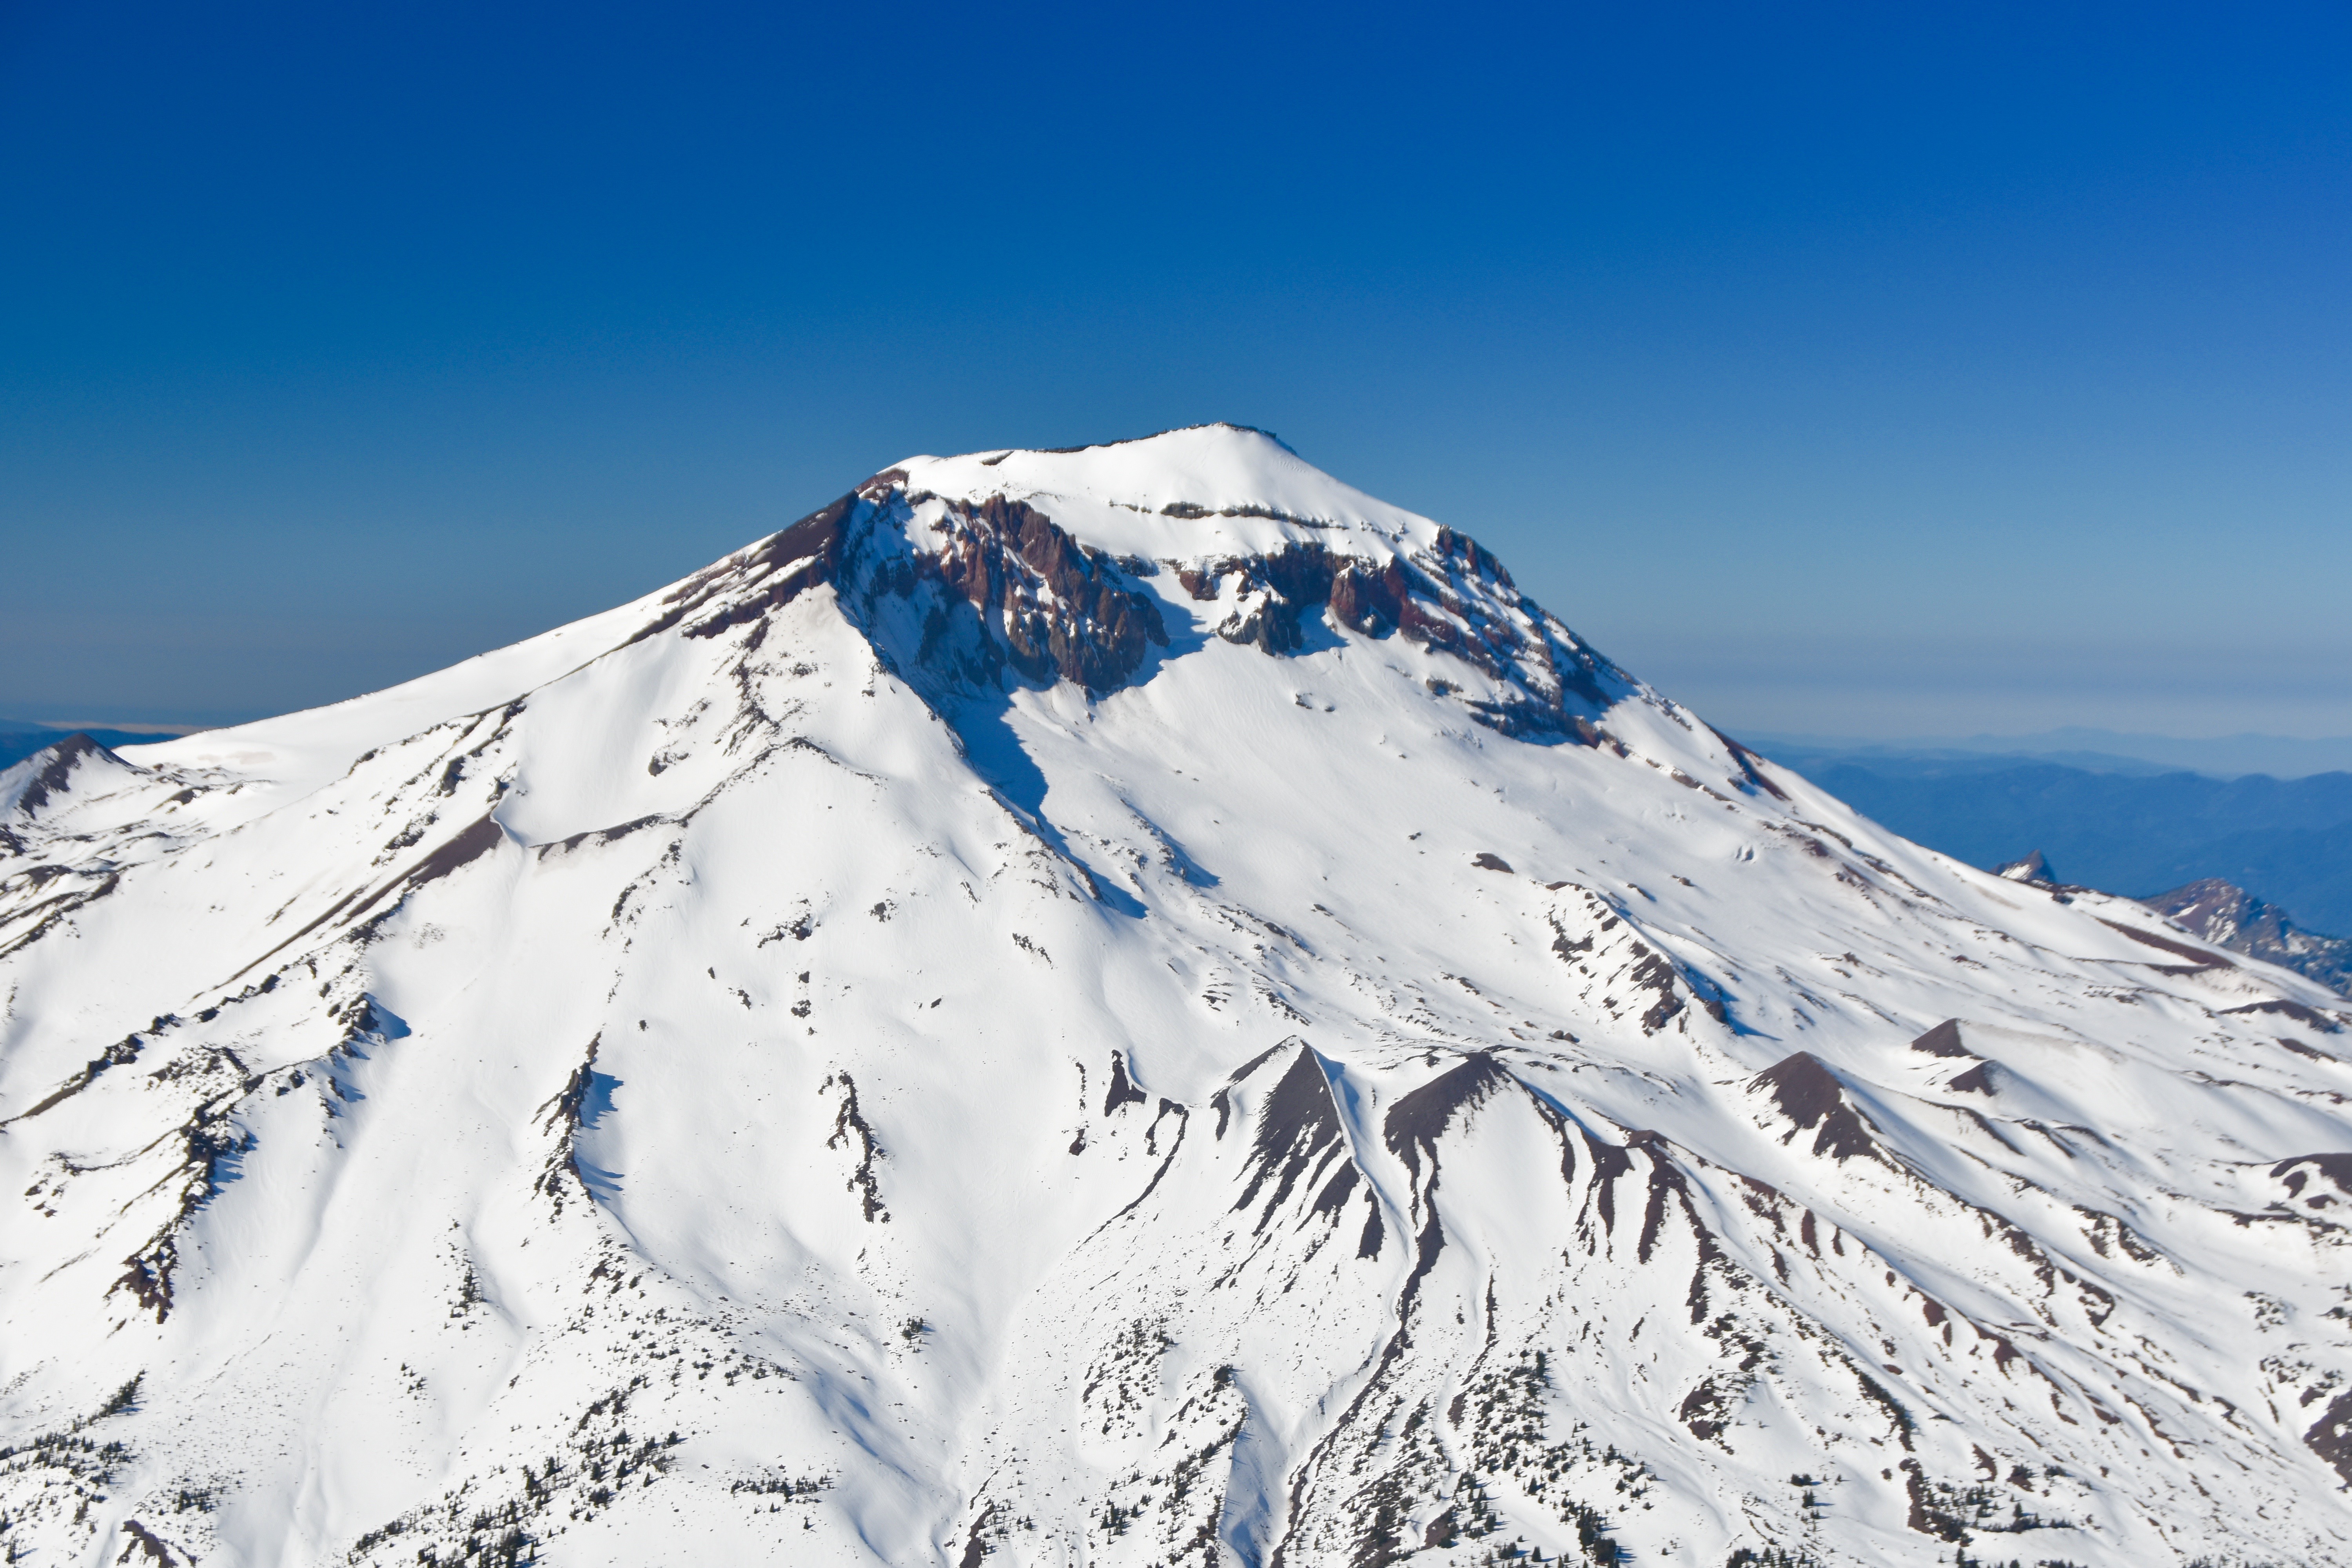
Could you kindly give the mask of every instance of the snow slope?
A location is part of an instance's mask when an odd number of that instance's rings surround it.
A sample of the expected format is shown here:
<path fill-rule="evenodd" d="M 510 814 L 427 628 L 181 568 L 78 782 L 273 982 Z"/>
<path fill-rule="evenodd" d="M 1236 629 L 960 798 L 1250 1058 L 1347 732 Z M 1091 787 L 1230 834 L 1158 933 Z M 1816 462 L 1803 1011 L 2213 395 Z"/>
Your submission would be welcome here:
<path fill-rule="evenodd" d="M 1263 434 L 1218 425 L 1082 450 L 912 459 L 678 585 L 438 675 L 331 708 L 119 752 L 68 742 L 0 778 L 0 1536 L 23 1563 L 1334 1564 L 1569 1562 L 1931 1563 L 1953 1557 L 2098 1564 L 2352 1562 L 2352 1036 L 2323 987 L 2200 942 L 2136 903 L 2003 881 L 1902 841 L 1746 752 L 1580 642 L 1470 540 L 1338 484 Z"/>

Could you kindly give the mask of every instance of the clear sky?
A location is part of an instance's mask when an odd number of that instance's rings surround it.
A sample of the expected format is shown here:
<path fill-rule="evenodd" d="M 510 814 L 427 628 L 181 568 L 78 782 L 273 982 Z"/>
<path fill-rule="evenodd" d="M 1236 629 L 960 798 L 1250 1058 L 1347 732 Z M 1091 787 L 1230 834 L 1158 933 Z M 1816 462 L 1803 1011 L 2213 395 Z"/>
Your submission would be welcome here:
<path fill-rule="evenodd" d="M 1004 7 L 0 3 L 0 715 L 204 721 L 320 703 L 416 674 L 636 595 L 791 520 L 903 455 L 1110 438 L 1219 417 L 1268 427 L 1342 479 L 1480 535 L 1540 599 L 1616 658 L 1729 727 L 1892 737 L 2085 724 L 2174 733 L 2352 734 L 2352 10 L 2336 5 L 2037 7 Z"/>

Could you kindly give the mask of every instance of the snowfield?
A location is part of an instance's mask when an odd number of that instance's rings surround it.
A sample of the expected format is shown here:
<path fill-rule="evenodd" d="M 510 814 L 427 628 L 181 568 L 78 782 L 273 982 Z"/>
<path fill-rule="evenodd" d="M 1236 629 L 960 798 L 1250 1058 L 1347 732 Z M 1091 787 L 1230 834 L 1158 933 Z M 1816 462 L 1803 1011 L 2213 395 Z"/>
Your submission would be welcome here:
<path fill-rule="evenodd" d="M 70 741 L 0 777 L 0 1538 L 26 1564 L 1135 1564 L 1806 1563 L 2352 1563 L 2352 1005 L 2307 979 L 2218 950 L 2127 900 L 2004 881 L 1903 841 L 1737 745 L 1582 644 L 1471 540 L 1337 483 L 1262 433 L 1216 425 L 1087 449 L 912 459 L 678 585 L 434 676 L 329 708 L 118 752 Z"/>

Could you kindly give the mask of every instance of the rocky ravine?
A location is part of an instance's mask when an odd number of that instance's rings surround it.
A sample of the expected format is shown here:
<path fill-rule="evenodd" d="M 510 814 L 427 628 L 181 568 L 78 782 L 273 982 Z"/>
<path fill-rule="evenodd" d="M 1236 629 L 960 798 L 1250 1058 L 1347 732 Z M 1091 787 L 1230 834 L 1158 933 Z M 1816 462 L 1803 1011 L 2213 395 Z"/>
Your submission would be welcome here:
<path fill-rule="evenodd" d="M 1259 433 L 1216 426 L 1102 447 L 914 459 L 669 590 L 404 687 L 317 711 L 123 752 L 68 742 L 0 781 L 0 1542 L 32 1563 L 1475 1563 L 1524 1552 L 1594 1563 L 2338 1563 L 2352 1559 L 2352 1288 L 2346 1285 L 2352 1058 L 2340 998 L 2119 900 L 1998 879 L 1906 843 L 1753 757 L 1587 647 L 1465 537 L 1348 489 Z"/>

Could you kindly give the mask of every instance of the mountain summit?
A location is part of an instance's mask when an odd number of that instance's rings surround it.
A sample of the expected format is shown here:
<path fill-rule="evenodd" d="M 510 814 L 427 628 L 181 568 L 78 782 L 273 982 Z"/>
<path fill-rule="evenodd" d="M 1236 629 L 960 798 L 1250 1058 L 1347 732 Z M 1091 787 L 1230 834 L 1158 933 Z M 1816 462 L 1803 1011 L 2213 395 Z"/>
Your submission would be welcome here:
<path fill-rule="evenodd" d="M 329 708 L 152 746 L 56 745 L 0 778 L 0 1533 L 15 1562 L 195 1563 L 1470 1564 L 1501 1561 L 1772 1563 L 2341 1562 L 2350 1559 L 2352 1055 L 2340 997 L 2114 898 L 1998 879 L 1901 840 L 1743 750 L 1582 643 L 1471 539 L 1339 485 L 1262 433 L 1216 425 L 1104 447 L 909 459 L 679 584 L 434 676 Z"/>

